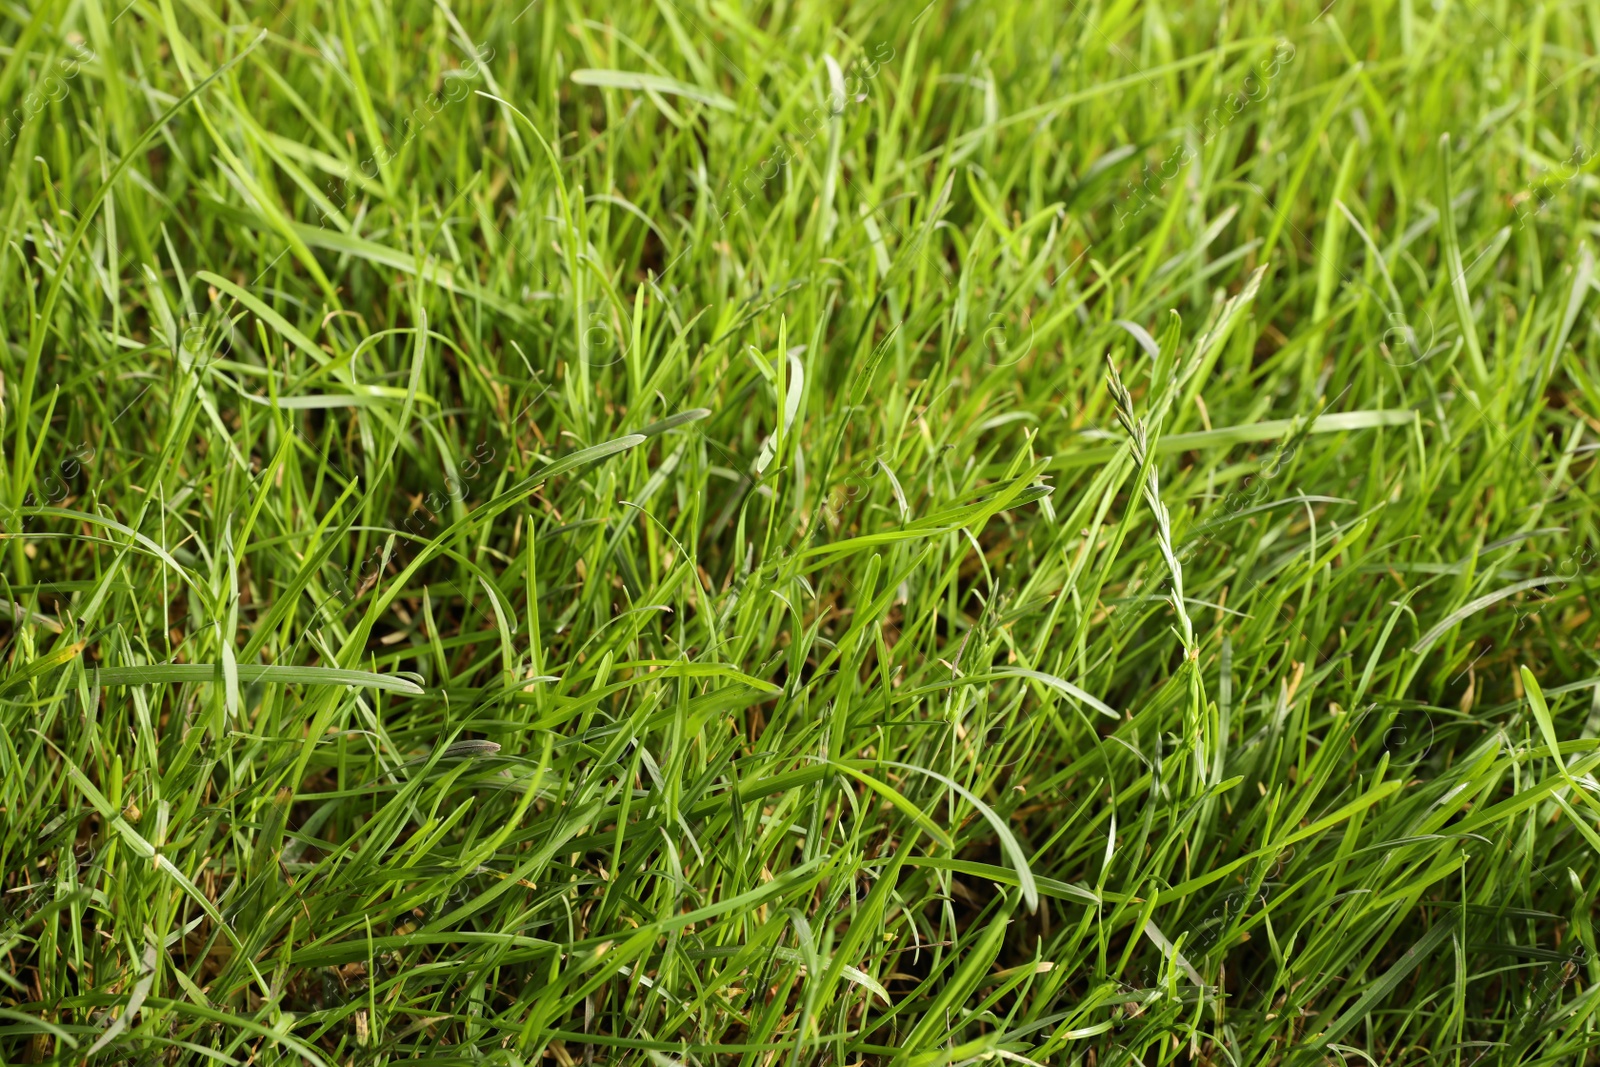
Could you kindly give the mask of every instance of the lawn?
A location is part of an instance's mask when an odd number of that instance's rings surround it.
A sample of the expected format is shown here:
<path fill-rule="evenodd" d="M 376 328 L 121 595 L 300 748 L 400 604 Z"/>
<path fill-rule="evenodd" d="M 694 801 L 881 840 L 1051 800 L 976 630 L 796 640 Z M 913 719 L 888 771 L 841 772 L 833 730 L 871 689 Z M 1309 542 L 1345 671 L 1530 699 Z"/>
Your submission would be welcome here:
<path fill-rule="evenodd" d="M 23 0 L 0 8 L 0 329 L 0 1063 L 203 1065 L 552 1064 L 734 1067 L 1600 1064 L 1600 617 L 1600 271 L 1600 1 L 919 1 Z"/>

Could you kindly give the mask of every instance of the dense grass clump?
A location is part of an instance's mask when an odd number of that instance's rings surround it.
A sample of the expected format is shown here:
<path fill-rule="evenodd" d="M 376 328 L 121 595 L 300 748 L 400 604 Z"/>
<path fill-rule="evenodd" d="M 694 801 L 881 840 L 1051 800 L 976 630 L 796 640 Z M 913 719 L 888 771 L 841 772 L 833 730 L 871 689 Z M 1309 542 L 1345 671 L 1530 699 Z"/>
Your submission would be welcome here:
<path fill-rule="evenodd" d="M 1600 307 L 1593 244 L 1600 227 L 1600 6 L 1593 2 L 985 2 L 317 0 L 25 0 L 0 10 L 0 231 L 0 1063 L 187 1064 L 1200 1065 L 1600 1063 L 1600 964 L 1592 918 L 1600 879 L 1600 513 Z"/>

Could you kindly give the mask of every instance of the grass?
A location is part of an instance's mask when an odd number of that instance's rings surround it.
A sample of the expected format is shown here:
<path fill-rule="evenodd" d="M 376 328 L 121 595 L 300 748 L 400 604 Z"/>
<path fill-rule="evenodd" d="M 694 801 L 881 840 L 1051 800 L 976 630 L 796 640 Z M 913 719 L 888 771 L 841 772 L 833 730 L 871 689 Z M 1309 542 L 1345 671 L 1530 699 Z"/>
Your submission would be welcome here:
<path fill-rule="evenodd" d="M 0 464 L 0 1061 L 7 1063 L 896 1065 L 1595 1064 L 1599 1045 L 1600 619 L 1595 618 L 1600 375 L 1596 287 L 1600 9 L 1594 0 L 1322 3 L 644 3 L 33 1 L 0 10 L 4 165 Z"/>

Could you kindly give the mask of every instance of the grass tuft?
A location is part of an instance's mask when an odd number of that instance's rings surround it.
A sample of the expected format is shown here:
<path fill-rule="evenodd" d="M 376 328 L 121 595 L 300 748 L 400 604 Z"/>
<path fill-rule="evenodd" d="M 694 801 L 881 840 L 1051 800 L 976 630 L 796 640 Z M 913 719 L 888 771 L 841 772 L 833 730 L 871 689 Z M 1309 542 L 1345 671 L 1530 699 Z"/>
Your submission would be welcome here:
<path fill-rule="evenodd" d="M 1595 614 L 1600 375 L 1595 263 L 1600 14 L 1595 2 L 1174 4 L 577 2 L 32 0 L 0 12 L 0 964 L 0 1063 L 668 1065 L 1567 1065 L 1600 1063 L 1600 963 L 1592 918 L 1600 876 L 1600 618 Z"/>

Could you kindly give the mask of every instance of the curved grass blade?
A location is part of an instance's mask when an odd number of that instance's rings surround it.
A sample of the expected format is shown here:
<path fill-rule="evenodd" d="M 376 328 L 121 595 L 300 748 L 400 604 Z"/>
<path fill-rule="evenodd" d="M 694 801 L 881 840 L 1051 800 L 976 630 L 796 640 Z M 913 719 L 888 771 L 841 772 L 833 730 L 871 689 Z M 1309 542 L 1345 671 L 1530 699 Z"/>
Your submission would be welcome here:
<path fill-rule="evenodd" d="M 339 668 L 272 665 L 238 665 L 239 682 L 285 685 L 338 685 L 355 686 L 413 695 L 422 695 L 424 691 L 416 682 L 406 677 Z M 218 674 L 216 664 L 164 664 L 103 668 L 94 671 L 97 685 L 132 685 L 201 683 L 214 680 Z"/>
<path fill-rule="evenodd" d="M 573 71 L 570 77 L 574 84 L 595 87 L 625 89 L 674 95 L 699 102 L 724 111 L 736 111 L 736 105 L 731 99 L 719 93 L 698 88 L 667 77 L 636 72 L 608 69 L 583 68 Z"/>
<path fill-rule="evenodd" d="M 1026 856 L 1011 830 L 993 809 L 969 790 L 954 780 L 935 771 L 896 761 L 882 761 L 883 765 L 917 772 L 932 778 L 948 786 L 973 805 L 994 830 L 1002 849 L 1015 870 L 1021 890 L 1030 912 L 1038 910 L 1039 891 Z"/>

